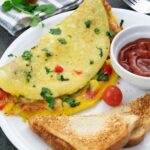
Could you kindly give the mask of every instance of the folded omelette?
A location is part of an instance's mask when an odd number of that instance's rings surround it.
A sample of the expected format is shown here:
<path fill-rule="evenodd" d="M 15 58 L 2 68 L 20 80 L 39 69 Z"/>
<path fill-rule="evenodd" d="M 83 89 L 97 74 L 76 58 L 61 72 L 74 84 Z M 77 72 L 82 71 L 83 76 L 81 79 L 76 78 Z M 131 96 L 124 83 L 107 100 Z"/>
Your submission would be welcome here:
<path fill-rule="evenodd" d="M 0 94 L 4 96 L 0 101 L 0 109 L 7 115 L 17 115 L 21 116 L 25 119 L 28 119 L 34 115 L 71 115 L 90 107 L 94 106 L 100 99 L 104 90 L 109 86 L 116 83 L 118 76 L 112 69 L 112 73 L 108 75 L 103 72 L 103 69 L 108 66 L 112 68 L 110 62 L 107 58 L 109 50 L 110 42 L 115 34 L 119 32 L 121 28 L 118 24 L 111 11 L 111 7 L 106 0 L 85 0 L 81 6 L 73 13 L 58 25 L 49 30 L 46 36 L 44 36 L 38 44 L 30 50 L 25 51 L 21 56 L 12 62 L 0 68 Z"/>
<path fill-rule="evenodd" d="M 74 93 L 85 86 L 96 74 L 104 63 L 107 57 L 109 52 L 110 42 L 109 38 L 106 34 L 109 30 L 109 26 L 106 12 L 101 0 L 85 0 L 78 9 L 74 12 L 68 17 L 64 19 L 61 23 L 53 27 L 40 41 L 35 47 L 30 50 L 25 51 L 22 55 L 10 63 L 0 68 L 0 88 L 14 96 L 20 96 L 20 95 L 32 100 L 36 100 L 43 99 L 42 93 L 44 89 L 49 91 L 53 97 L 57 97 Z"/>

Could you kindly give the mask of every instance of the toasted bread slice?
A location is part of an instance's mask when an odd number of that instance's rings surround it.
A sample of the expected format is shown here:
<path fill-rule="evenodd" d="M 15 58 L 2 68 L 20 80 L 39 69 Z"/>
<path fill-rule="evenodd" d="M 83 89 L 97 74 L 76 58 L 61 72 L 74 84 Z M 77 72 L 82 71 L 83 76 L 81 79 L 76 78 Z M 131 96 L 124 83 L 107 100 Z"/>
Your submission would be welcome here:
<path fill-rule="evenodd" d="M 106 111 L 105 114 L 111 113 L 116 114 L 124 114 L 135 115 L 139 116 L 140 120 L 140 122 L 137 128 L 133 131 L 129 140 L 129 141 L 125 147 L 131 147 L 136 145 L 140 143 L 144 138 L 144 137 L 149 129 L 150 129 L 150 94 L 146 94 L 143 98 L 140 98 L 125 105 L 124 105 L 117 107 L 111 111 Z"/>
<path fill-rule="evenodd" d="M 34 117 L 29 120 L 29 124 L 33 131 L 42 137 L 47 143 L 53 147 L 58 150 L 91 150 L 118 150 L 122 147 L 128 142 L 130 135 L 130 134 L 134 128 L 138 125 L 138 122 L 139 118 L 135 115 L 114 115 L 108 114 L 110 115 L 105 115 L 102 113 L 101 115 L 79 116 L 38 116 Z"/>
<path fill-rule="evenodd" d="M 139 116 L 140 118 L 140 123 L 138 127 L 132 132 L 130 139 L 127 145 L 125 146 L 128 147 L 134 146 L 140 143 L 144 138 L 144 137 L 150 128 L 150 94 L 148 94 L 143 97 L 144 98 L 139 98 L 139 99 L 130 103 L 126 106 L 123 107 L 126 107 L 126 111 L 129 113 L 127 114 L 134 114 Z M 128 108 L 129 111 L 127 111 Z"/>

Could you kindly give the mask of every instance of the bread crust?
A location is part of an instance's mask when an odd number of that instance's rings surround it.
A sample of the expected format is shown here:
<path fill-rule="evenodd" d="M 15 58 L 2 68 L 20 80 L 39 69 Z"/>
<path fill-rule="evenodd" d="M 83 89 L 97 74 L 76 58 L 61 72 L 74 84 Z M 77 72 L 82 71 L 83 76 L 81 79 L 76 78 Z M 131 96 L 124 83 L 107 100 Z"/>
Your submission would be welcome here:
<path fill-rule="evenodd" d="M 140 117 L 140 125 L 133 131 L 128 143 L 127 144 L 125 147 L 130 147 L 135 146 L 142 142 L 147 132 L 149 131 L 150 127 L 150 94 L 146 94 L 145 96 L 134 101 L 129 103 L 129 104 L 126 106 L 131 108 L 131 110 L 130 114 L 134 114 Z"/>
<path fill-rule="evenodd" d="M 125 146 L 125 148 L 133 147 L 133 146 L 137 145 L 142 142 L 147 132 L 144 128 L 140 127 L 142 128 L 137 128 L 134 130 L 133 131 L 130 137 L 128 142 Z M 138 132 L 141 132 L 137 135 L 139 136 L 134 135 Z"/>
<path fill-rule="evenodd" d="M 35 122 L 33 122 L 29 121 L 29 124 L 31 128 L 33 131 L 33 132 L 37 133 L 40 137 L 44 139 L 44 140 L 47 144 L 52 146 L 53 147 L 57 150 L 75 150 L 75 148 L 70 145 L 70 144 L 63 140 L 64 139 L 59 138 L 46 130 L 46 129 Z"/>
<path fill-rule="evenodd" d="M 38 116 L 34 117 L 29 120 L 29 124 L 32 130 L 36 133 L 41 137 L 42 137 L 47 144 L 51 146 L 57 150 L 82 150 L 83 148 L 87 150 L 87 149 L 100 150 L 118 150 L 122 147 L 128 142 L 130 135 L 131 131 L 137 126 L 139 120 L 137 116 L 131 115 L 125 115 L 128 116 L 133 117 L 132 122 L 130 120 L 129 127 L 127 121 L 123 116 L 121 116 L 111 115 L 107 121 L 107 126 L 104 130 L 104 131 L 100 132 L 100 136 L 98 132 L 94 134 L 97 139 L 98 140 L 94 141 L 92 136 L 81 138 L 83 137 L 79 135 L 75 133 L 75 134 L 72 139 L 72 136 L 74 133 L 70 134 L 70 128 L 71 127 L 67 128 L 68 124 L 68 122 L 66 122 L 66 117 L 51 117 L 53 116 L 46 117 Z M 67 130 L 67 132 L 65 133 L 63 130 L 62 133 L 58 135 L 57 131 L 62 130 L 62 125 L 63 123 L 66 127 L 65 131 Z M 79 116 L 81 120 L 82 119 L 85 118 L 85 120 L 90 117 L 92 118 L 96 116 Z M 63 134 L 66 134 L 67 134 L 68 139 L 63 138 Z M 98 114 L 97 119 L 102 118 L 100 119 L 104 118 L 100 115 L 99 116 Z M 90 130 L 93 130 L 92 126 Z M 78 122 L 79 120 L 74 119 Z M 75 142 L 71 142 L 73 140 L 73 141 L 75 140 Z M 52 128 L 55 128 L 54 131 Z M 109 130 L 107 132 L 106 128 L 107 129 Z M 67 117 L 67 119 L 69 118 L 71 117 Z M 55 124 L 50 124 L 53 123 Z M 75 132 L 77 131 L 72 131 Z"/>

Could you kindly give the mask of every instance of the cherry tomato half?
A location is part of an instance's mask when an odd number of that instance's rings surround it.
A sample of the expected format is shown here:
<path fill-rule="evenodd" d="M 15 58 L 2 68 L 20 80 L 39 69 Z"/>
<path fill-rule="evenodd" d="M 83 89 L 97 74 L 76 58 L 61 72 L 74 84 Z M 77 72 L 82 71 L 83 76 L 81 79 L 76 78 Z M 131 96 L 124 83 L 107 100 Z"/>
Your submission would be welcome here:
<path fill-rule="evenodd" d="M 121 103 L 123 96 L 121 91 L 117 86 L 111 85 L 112 86 L 108 86 L 105 90 L 102 96 L 103 99 L 108 105 L 113 106 L 114 106 L 114 107 L 119 105 Z"/>
<path fill-rule="evenodd" d="M 104 74 L 111 75 L 112 71 L 112 69 L 111 65 L 108 64 L 104 66 L 103 70 Z"/>

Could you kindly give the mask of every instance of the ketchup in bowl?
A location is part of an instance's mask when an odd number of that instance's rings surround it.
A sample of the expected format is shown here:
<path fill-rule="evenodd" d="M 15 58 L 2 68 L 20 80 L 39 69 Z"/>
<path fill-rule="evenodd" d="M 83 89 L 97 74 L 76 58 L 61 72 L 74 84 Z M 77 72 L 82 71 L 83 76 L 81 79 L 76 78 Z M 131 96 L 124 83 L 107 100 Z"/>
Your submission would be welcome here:
<path fill-rule="evenodd" d="M 118 60 L 121 66 L 125 68 L 127 70 L 135 74 L 146 77 L 150 77 L 150 38 L 141 38 L 127 44 L 122 48 L 121 49 L 118 56 Z"/>

